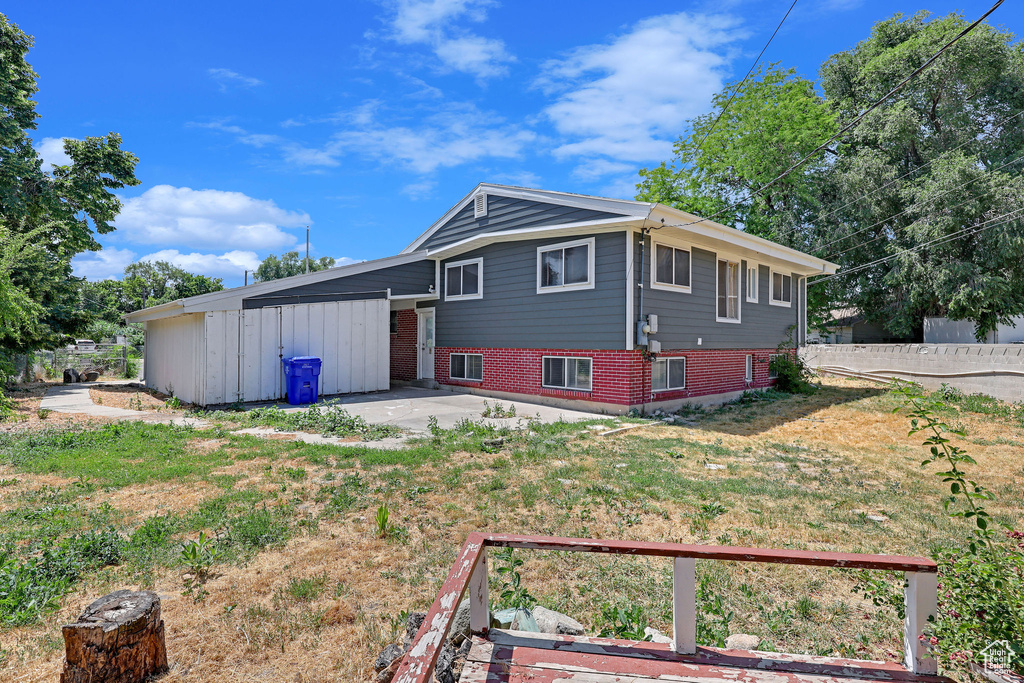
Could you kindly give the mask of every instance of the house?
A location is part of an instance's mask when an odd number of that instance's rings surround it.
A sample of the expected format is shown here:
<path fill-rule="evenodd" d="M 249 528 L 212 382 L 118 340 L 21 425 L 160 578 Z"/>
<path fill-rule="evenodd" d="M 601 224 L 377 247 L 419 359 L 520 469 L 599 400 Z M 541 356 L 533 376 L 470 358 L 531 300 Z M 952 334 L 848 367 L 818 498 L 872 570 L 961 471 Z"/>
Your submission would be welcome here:
<path fill-rule="evenodd" d="M 782 342 L 805 343 L 807 276 L 835 272 L 835 264 L 660 204 L 481 183 L 396 256 L 179 300 L 129 314 L 128 321 L 146 323 L 146 384 L 203 405 L 281 398 L 283 394 L 280 358 L 295 355 L 322 356 L 321 394 L 383 390 L 393 382 L 420 381 L 511 400 L 524 400 L 613 413 L 727 399 L 745 390 L 770 386 L 768 359 Z"/>
<path fill-rule="evenodd" d="M 880 324 L 867 321 L 866 316 L 853 308 L 832 310 L 831 319 L 825 326 L 823 330 L 813 330 L 808 333 L 808 343 L 847 344 L 913 343 L 921 340 L 913 337 L 900 337 L 892 334 Z"/>

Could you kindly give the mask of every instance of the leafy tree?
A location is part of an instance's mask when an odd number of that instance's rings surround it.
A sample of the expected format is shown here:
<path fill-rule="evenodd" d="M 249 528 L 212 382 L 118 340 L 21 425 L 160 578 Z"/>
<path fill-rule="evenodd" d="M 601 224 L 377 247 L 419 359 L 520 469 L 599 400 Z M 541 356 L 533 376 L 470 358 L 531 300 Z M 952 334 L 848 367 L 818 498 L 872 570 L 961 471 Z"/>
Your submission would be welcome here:
<path fill-rule="evenodd" d="M 836 234 L 824 243 L 819 254 L 836 260 L 851 274 L 837 279 L 852 304 L 896 334 L 911 334 L 927 314 L 974 321 L 979 340 L 999 323 L 1024 312 L 1024 215 L 999 226 L 999 217 L 1024 209 L 1024 187 L 1020 157 L 1024 150 L 1024 129 L 1019 118 L 1003 121 L 1024 109 L 1024 50 L 1011 34 L 982 23 L 907 85 L 893 101 L 871 113 L 845 137 L 831 173 L 844 204 L 834 217 Z M 924 11 L 908 18 L 900 14 L 876 24 L 868 38 L 851 49 L 832 56 L 820 69 L 823 92 L 842 123 L 853 119 L 893 88 L 967 25 L 958 13 L 932 20 Z M 856 272 L 852 269 L 907 250 L 918 249 Z"/>
<path fill-rule="evenodd" d="M 58 344 L 63 336 L 81 330 L 90 320 L 78 305 L 79 281 L 72 277 L 70 262 L 75 253 L 101 248 L 94 236 L 114 230 L 111 222 L 121 209 L 121 202 L 112 191 L 139 183 L 134 174 L 137 157 L 121 149 L 121 138 L 117 134 L 64 141 L 64 149 L 72 162 L 45 173 L 28 132 L 36 128 L 35 96 L 37 75 L 25 59 L 33 40 L 0 13 L 0 218 L 13 237 L 33 234 L 32 244 L 39 248 L 25 249 L 13 257 L 6 277 L 11 286 L 38 306 L 33 324 L 24 326 L 16 337 L 8 334 L 0 344 L 9 349 L 23 350 Z"/>
<path fill-rule="evenodd" d="M 292 276 L 305 273 L 307 258 L 300 258 L 298 251 L 292 251 L 283 254 L 280 258 L 273 254 L 268 255 L 260 264 L 254 274 L 254 281 L 263 282 Z M 309 272 L 313 272 L 333 268 L 336 262 L 333 257 L 322 257 L 318 259 L 308 258 Z"/>
<path fill-rule="evenodd" d="M 202 275 L 196 275 L 165 261 L 139 261 L 126 267 L 121 285 L 123 293 L 123 303 L 127 308 L 124 313 L 161 304 L 178 299 L 200 295 L 224 289 L 222 278 L 213 278 Z"/>
<path fill-rule="evenodd" d="M 637 200 L 656 201 L 703 217 L 718 214 L 714 220 L 801 249 L 813 235 L 813 216 L 830 192 L 823 170 L 827 169 L 828 158 L 819 159 L 770 187 L 769 183 L 836 131 L 834 116 L 809 80 L 799 77 L 794 70 L 771 65 L 754 73 L 745 83 L 730 83 L 712 99 L 712 111 L 690 121 L 690 133 L 676 141 L 673 161 L 640 171 Z"/>

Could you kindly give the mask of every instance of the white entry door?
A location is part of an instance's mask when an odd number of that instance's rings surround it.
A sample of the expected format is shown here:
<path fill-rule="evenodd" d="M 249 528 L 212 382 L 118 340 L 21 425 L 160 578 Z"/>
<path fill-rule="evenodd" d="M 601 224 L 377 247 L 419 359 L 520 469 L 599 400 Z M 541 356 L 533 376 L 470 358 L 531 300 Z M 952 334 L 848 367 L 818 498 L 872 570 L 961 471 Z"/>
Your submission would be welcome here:
<path fill-rule="evenodd" d="M 418 317 L 418 379 L 434 379 L 435 309 L 431 308 L 417 309 Z"/>

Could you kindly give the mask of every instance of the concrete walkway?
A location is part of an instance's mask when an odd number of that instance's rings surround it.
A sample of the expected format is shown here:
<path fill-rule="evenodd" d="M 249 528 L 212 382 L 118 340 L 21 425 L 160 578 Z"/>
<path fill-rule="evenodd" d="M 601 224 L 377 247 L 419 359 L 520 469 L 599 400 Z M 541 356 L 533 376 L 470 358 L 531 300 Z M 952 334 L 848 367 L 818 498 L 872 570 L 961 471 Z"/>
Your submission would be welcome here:
<path fill-rule="evenodd" d="M 163 415 L 150 411 L 136 411 L 94 404 L 90 396 L 89 389 L 114 384 L 102 382 L 61 385 L 48 388 L 40 403 L 40 409 L 46 409 L 59 413 L 80 414 L 117 419 L 142 421 L 151 423 L 172 424 L 202 428 L 211 426 L 205 421 L 189 417 Z"/>
<path fill-rule="evenodd" d="M 405 448 L 408 438 L 428 434 L 430 418 L 435 417 L 440 427 L 449 429 L 465 419 L 518 429 L 527 427 L 531 418 L 545 422 L 607 419 L 608 416 L 535 404 L 516 403 L 516 418 L 483 418 L 482 414 L 488 405 L 495 407 L 495 400 L 470 394 L 406 387 L 384 392 L 338 397 L 334 400 L 349 413 L 360 417 L 372 424 L 392 424 L 404 430 L 404 435 L 371 441 L 352 441 L 346 437 L 327 436 L 304 432 L 280 431 L 270 427 L 255 427 L 236 430 L 230 433 L 265 438 L 288 438 L 306 443 L 351 447 L 360 446 L 390 450 Z M 60 385 L 49 387 L 39 407 L 60 413 L 81 414 L 114 419 L 205 428 L 212 426 L 209 422 L 198 418 L 164 415 L 150 411 L 136 411 L 94 404 L 89 393 L 90 388 L 114 384 L 130 384 L 126 382 L 115 382 Z M 262 404 L 277 405 L 289 413 L 307 410 L 307 406 L 296 407 L 285 404 Z M 503 400 L 502 407 L 508 410 L 513 404 Z"/>

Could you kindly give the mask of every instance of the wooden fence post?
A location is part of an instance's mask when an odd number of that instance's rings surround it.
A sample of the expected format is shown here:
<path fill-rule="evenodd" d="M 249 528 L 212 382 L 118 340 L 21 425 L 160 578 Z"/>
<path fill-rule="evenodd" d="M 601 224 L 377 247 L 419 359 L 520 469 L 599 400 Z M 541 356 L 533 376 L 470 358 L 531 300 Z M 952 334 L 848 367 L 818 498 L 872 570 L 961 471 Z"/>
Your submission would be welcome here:
<path fill-rule="evenodd" d="M 674 561 L 673 586 L 673 649 L 680 654 L 696 654 L 696 592 L 695 559 L 676 557 Z"/>
<path fill-rule="evenodd" d="M 904 640 L 905 655 L 904 664 L 906 668 L 916 674 L 937 675 L 937 662 L 931 655 L 929 649 L 924 641 L 924 629 L 930 618 L 935 616 L 937 611 L 937 573 L 913 572 L 905 572 L 905 607 Z"/>
<path fill-rule="evenodd" d="M 490 626 L 490 619 L 487 571 L 487 549 L 485 545 L 480 551 L 479 558 L 468 584 L 470 604 L 470 630 L 475 633 L 484 633 Z"/>

